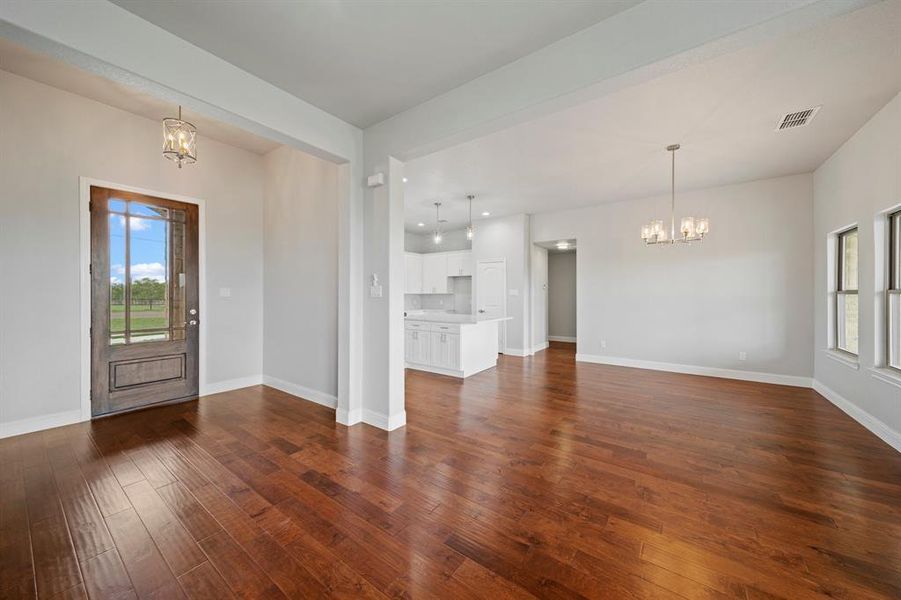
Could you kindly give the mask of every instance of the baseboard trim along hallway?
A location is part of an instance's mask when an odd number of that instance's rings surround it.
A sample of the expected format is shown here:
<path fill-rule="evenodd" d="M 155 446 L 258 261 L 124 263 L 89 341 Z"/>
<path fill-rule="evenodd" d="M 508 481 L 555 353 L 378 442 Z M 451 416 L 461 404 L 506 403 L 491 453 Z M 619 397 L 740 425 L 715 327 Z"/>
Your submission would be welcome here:
<path fill-rule="evenodd" d="M 811 377 L 798 376 L 770 373 L 680 364 L 599 355 L 581 354 L 576 354 L 576 362 L 583 362 L 661 371 L 748 381 L 800 387 L 811 388 L 813 381 Z"/>

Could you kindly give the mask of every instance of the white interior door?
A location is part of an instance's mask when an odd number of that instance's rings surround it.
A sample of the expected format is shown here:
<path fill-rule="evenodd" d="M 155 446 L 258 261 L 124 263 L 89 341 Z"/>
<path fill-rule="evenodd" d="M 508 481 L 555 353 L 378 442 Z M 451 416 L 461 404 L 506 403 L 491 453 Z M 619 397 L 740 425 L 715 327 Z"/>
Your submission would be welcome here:
<path fill-rule="evenodd" d="M 479 316 L 488 317 L 506 317 L 506 297 L 507 293 L 505 260 L 501 259 L 496 260 L 479 260 L 477 266 L 476 289 L 476 311 Z M 500 322 L 498 329 L 498 346 L 501 353 L 505 352 L 505 344 L 506 322 Z"/>

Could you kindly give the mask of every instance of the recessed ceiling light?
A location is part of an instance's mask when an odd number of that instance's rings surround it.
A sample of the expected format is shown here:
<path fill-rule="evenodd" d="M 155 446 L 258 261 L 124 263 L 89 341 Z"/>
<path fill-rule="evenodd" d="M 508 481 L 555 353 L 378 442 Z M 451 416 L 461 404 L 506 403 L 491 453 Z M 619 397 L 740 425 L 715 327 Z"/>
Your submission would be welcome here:
<path fill-rule="evenodd" d="M 557 242 L 556 247 L 561 250 L 568 249 L 570 244 L 566 241 L 561 241 Z"/>
<path fill-rule="evenodd" d="M 408 182 L 408 178 L 404 177 L 402 179 L 403 183 L 407 183 Z"/>
<path fill-rule="evenodd" d="M 424 227 L 425 224 L 422 222 L 420 222 L 416 225 L 419 227 Z"/>
<path fill-rule="evenodd" d="M 480 214 L 483 216 L 490 216 L 490 212 L 486 211 L 485 211 Z"/>

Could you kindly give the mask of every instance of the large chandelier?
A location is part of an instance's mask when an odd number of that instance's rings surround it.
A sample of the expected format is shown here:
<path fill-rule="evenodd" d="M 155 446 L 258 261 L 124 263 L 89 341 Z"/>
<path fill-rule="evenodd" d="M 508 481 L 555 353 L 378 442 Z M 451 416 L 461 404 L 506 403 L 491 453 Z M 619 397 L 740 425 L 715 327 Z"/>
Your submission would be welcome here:
<path fill-rule="evenodd" d="M 641 228 L 641 238 L 646 245 L 661 244 L 689 243 L 696 241 L 702 241 L 704 237 L 709 231 L 709 219 L 705 217 L 699 218 L 689 216 L 682 218 L 679 232 L 681 235 L 677 237 L 675 225 L 675 152 L 680 149 L 679 143 L 665 147 L 671 154 L 672 159 L 671 182 L 671 221 L 668 233 L 662 220 L 654 220 Z"/>
<path fill-rule="evenodd" d="M 163 157 L 176 162 L 179 169 L 184 164 L 192 164 L 196 162 L 196 127 L 192 124 L 182 120 L 182 108 L 179 104 L 178 111 L 178 118 L 163 118 L 164 138 Z"/>

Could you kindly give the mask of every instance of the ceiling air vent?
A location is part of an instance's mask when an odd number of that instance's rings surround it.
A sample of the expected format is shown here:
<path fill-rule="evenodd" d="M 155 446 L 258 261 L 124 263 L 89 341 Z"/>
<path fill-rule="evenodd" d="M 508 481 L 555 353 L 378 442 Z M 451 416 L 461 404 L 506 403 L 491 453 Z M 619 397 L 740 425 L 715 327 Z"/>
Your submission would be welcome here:
<path fill-rule="evenodd" d="M 785 114 L 781 117 L 776 128 L 777 131 L 805 126 L 811 122 L 822 106 L 817 106 L 810 108 Z"/>

